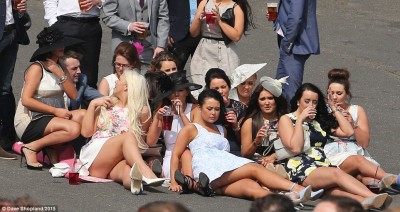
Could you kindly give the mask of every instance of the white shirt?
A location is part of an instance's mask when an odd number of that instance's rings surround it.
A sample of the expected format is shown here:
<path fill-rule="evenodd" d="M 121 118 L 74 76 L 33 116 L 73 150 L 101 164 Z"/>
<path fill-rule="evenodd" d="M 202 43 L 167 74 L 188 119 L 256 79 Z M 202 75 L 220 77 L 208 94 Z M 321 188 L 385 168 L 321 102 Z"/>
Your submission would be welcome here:
<path fill-rule="evenodd" d="M 11 0 L 6 0 L 6 14 L 5 25 L 7 25 L 14 24 L 14 20 L 12 10 L 12 4 Z"/>
<path fill-rule="evenodd" d="M 57 17 L 60 16 L 64 15 L 74 17 L 99 17 L 100 15 L 100 11 L 99 7 L 95 6 L 90 9 L 89 11 L 85 12 L 81 12 L 80 9 L 79 5 L 78 0 L 44 0 L 43 2 L 45 10 L 45 14 L 44 19 L 48 22 L 49 26 L 53 25 L 57 20 Z M 105 0 L 101 0 L 103 4 Z"/>

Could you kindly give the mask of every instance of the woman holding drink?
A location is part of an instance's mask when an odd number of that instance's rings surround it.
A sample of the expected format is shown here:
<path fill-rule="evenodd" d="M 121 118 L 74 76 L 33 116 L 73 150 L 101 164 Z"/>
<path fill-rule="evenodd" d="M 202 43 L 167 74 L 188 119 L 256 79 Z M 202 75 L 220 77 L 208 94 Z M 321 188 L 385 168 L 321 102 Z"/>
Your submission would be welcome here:
<path fill-rule="evenodd" d="M 163 132 L 164 141 L 166 146 L 166 150 L 163 162 L 162 173 L 165 178 L 170 178 L 170 165 L 171 155 L 176 142 L 176 139 L 179 132 L 183 127 L 191 123 L 194 118 L 195 110 L 197 107 L 197 102 L 191 94 L 190 91 L 199 89 L 203 86 L 197 84 L 191 83 L 187 80 L 185 71 L 180 71 L 171 74 L 169 77 L 165 76 L 167 79 L 159 79 L 161 93 L 152 101 L 156 102 L 163 101 L 161 108 L 159 108 L 153 118 L 153 121 L 149 129 L 147 137 L 148 143 L 156 143 L 161 132 Z M 181 160 L 181 168 L 182 172 L 188 175 L 192 175 L 191 158 L 190 150 L 186 150 L 183 154 Z"/>
<path fill-rule="evenodd" d="M 351 136 L 354 132 L 351 125 L 342 114 L 337 109 L 336 105 L 330 102 L 330 106 L 334 112 L 329 115 L 322 92 L 314 85 L 310 83 L 304 83 L 297 91 L 294 97 L 291 101 L 291 107 L 293 112 L 280 117 L 278 131 L 282 142 L 286 149 L 291 152 L 294 156 L 289 155 L 285 163 L 286 169 L 290 176 L 291 181 L 304 185 L 310 185 L 315 189 L 325 189 L 325 192 L 334 195 L 343 195 L 354 199 L 360 202 L 366 208 L 379 208 L 382 206 L 387 207 L 390 203 L 390 197 L 385 193 L 377 195 L 373 193 L 364 185 L 356 179 L 340 169 L 331 166 L 324 153 L 323 149 L 330 135 L 345 137 Z"/>
<path fill-rule="evenodd" d="M 252 19 L 252 15 L 250 6 L 246 0 L 202 0 L 199 5 L 194 19 L 191 25 L 190 30 L 192 37 L 196 37 L 201 34 L 202 37 L 192 58 L 191 66 L 190 68 L 193 82 L 204 85 L 203 81 L 205 72 L 211 68 L 218 67 L 227 71 L 229 76 L 231 75 L 233 71 L 240 63 L 237 52 L 237 47 L 235 43 L 239 41 L 244 33 L 250 26 L 254 26 Z"/>
<path fill-rule="evenodd" d="M 354 176 L 357 176 L 366 185 L 372 185 L 381 189 L 387 188 L 394 184 L 400 184 L 400 179 L 398 175 L 389 174 L 384 171 L 380 166 L 369 154 L 366 149 L 369 145 L 370 139 L 369 125 L 367 115 L 363 107 L 348 103 L 351 96 L 349 79 L 350 75 L 349 71 L 345 69 L 331 69 L 328 74 L 329 81 L 328 86 L 328 98 L 344 116 L 349 121 L 353 128 L 354 132 L 353 136 L 340 138 L 335 136 L 330 136 L 327 144 L 324 148 L 324 151 L 332 165 L 338 166 L 342 170 Z"/>

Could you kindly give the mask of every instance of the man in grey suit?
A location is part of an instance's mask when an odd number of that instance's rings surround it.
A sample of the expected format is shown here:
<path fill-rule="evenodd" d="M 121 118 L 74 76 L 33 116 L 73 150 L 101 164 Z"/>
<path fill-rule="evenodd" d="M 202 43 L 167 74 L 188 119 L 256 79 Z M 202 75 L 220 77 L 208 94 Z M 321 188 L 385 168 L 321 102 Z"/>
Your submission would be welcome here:
<path fill-rule="evenodd" d="M 139 46 L 138 51 L 142 64 L 148 65 L 159 52 L 166 50 L 169 30 L 169 21 L 167 1 L 165 0 L 108 0 L 104 2 L 103 9 L 105 17 L 103 18 L 103 22 L 112 29 L 112 52 L 121 41 L 134 42 L 137 48 L 139 44 L 144 48 L 142 53 Z M 144 32 L 145 27 L 143 23 L 149 23 L 148 31 L 149 30 L 148 36 L 144 39 L 139 39 L 138 35 Z"/>
<path fill-rule="evenodd" d="M 288 81 L 289 85 L 284 84 L 283 89 L 285 95 L 288 101 L 293 97 L 296 91 L 301 85 L 303 80 L 304 66 L 306 61 L 310 56 L 312 54 L 320 54 L 318 28 L 316 14 L 316 0 L 281 0 L 279 5 L 278 16 L 275 26 L 275 30 L 281 38 L 280 43 L 280 56 L 276 76 L 277 79 L 285 76 L 289 76 Z"/>

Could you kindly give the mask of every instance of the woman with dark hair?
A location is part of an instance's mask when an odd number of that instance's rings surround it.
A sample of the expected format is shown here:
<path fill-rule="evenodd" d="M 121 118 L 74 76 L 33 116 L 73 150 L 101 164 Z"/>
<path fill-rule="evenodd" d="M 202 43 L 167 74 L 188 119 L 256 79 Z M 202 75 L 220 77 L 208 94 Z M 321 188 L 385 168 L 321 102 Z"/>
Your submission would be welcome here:
<path fill-rule="evenodd" d="M 330 136 L 327 144 L 324 148 L 324 151 L 332 165 L 338 166 L 342 170 L 354 176 L 361 177 L 363 184 L 377 186 L 381 189 L 387 188 L 394 184 L 400 184 L 400 176 L 386 173 L 374 159 L 369 154 L 366 149 L 369 145 L 370 139 L 370 130 L 367 115 L 363 107 L 349 103 L 351 96 L 349 79 L 350 75 L 349 71 L 345 69 L 331 69 L 328 74 L 329 81 L 328 84 L 328 101 L 332 101 L 336 106 L 336 107 L 352 125 L 354 132 L 353 136 L 341 138 L 334 136 Z"/>
<path fill-rule="evenodd" d="M 151 72 L 155 72 L 160 71 L 164 72 L 168 75 L 178 71 L 177 67 L 178 63 L 178 61 L 176 57 L 171 53 L 167 51 L 162 51 L 153 59 L 150 65 L 149 71 Z"/>
<path fill-rule="evenodd" d="M 120 77 L 123 73 L 125 69 L 140 69 L 140 61 L 137 50 L 135 46 L 128 42 L 121 42 L 114 51 L 113 60 L 112 58 L 113 73 L 105 77 L 101 80 L 99 85 L 98 90 L 102 95 L 107 96 L 111 96 L 115 87 L 115 83 Z"/>
<path fill-rule="evenodd" d="M 153 121 L 149 129 L 147 137 L 147 142 L 150 144 L 155 144 L 158 140 L 159 137 L 162 131 L 163 133 L 164 142 L 166 146 L 166 150 L 163 162 L 162 172 L 164 178 L 170 178 L 170 163 L 172 151 L 175 145 L 177 136 L 180 130 L 185 126 L 189 124 L 193 121 L 195 108 L 197 108 L 197 102 L 191 94 L 190 91 L 200 89 L 202 86 L 188 81 L 186 75 L 186 71 L 180 71 L 171 74 L 169 77 L 165 76 L 171 80 L 163 79 L 159 80 L 159 84 L 161 92 L 153 101 L 156 102 L 163 102 L 160 108 L 155 113 L 153 117 Z M 182 171 L 188 175 L 192 175 L 191 159 L 191 155 L 189 151 L 184 152 L 181 162 Z M 163 129 L 163 117 L 166 113 L 170 113 L 173 117 L 171 125 L 171 129 Z"/>
<path fill-rule="evenodd" d="M 57 62 L 64 54 L 64 48 L 81 43 L 81 40 L 66 37 L 57 29 L 53 27 L 48 27 L 41 31 L 37 37 L 38 48 L 31 57 L 30 62 L 34 62 L 27 69 L 24 76 L 24 84 L 20 100 L 16 112 L 14 125 L 18 136 L 25 145 L 21 147 L 21 163 L 23 157 L 26 157 L 26 164 L 28 169 L 41 170 L 43 165 L 37 161 L 37 154 L 41 149 L 45 150 L 52 164 L 58 163 L 55 149 L 62 144 L 71 141 L 80 135 L 80 123 L 83 115 L 81 110 L 69 111 L 65 107 L 64 96 L 64 91 L 70 99 L 75 99 L 77 96 L 77 92 L 71 79 L 69 73 L 65 73 Z"/>
<path fill-rule="evenodd" d="M 224 106 L 225 110 L 221 111 L 225 114 L 225 119 L 221 119 L 227 130 L 227 138 L 229 142 L 230 146 L 230 153 L 239 156 L 241 155 L 241 150 L 240 124 L 245 114 L 246 110 L 246 106 L 240 102 L 235 100 L 229 99 L 229 92 L 231 88 L 231 83 L 229 78 L 223 70 L 218 68 L 212 68 L 206 73 L 205 82 L 206 84 L 205 89 L 212 89 L 216 90 L 221 94 L 223 98 Z"/>
<path fill-rule="evenodd" d="M 254 163 L 250 160 L 229 153 L 229 144 L 225 137 L 227 131 L 220 125 L 216 125 L 217 121 L 221 118 L 220 114 L 224 109 L 224 101 L 221 95 L 216 90 L 205 90 L 199 94 L 199 105 L 198 109 L 201 116 L 192 124 L 187 125 L 179 132 L 176 144 L 172 153 L 171 164 L 171 173 L 175 173 L 171 177 L 171 190 L 176 191 L 192 189 L 206 196 L 213 195 L 213 189 L 217 194 L 241 198 L 254 199 L 264 197 L 272 192 L 267 189 L 286 191 L 294 191 L 296 192 L 287 194 L 293 201 L 296 204 L 307 201 L 311 195 L 311 186 L 305 188 L 295 183 L 289 181 L 266 169 L 261 165 Z M 193 156 L 192 163 L 194 179 L 190 177 L 182 175 L 178 168 L 180 158 L 188 146 Z M 264 190 L 263 186 L 269 188 Z"/>
<path fill-rule="evenodd" d="M 250 26 L 255 27 L 252 18 L 252 14 L 250 6 L 246 0 L 202 0 L 199 5 L 193 21 L 190 28 L 190 32 L 193 38 L 201 34 L 202 38 L 200 41 L 192 58 L 190 68 L 193 82 L 203 85 L 204 72 L 211 68 L 218 67 L 227 71 L 229 76 L 231 76 L 235 68 L 240 65 L 240 61 L 237 52 L 238 52 L 236 44 L 241 38 L 244 33 L 248 30 Z"/>
<path fill-rule="evenodd" d="M 288 112 L 288 107 L 287 102 L 282 92 L 282 83 L 286 83 L 286 77 L 279 80 L 264 76 L 260 80 L 260 84 L 255 89 L 250 99 L 249 106 L 246 112 L 246 115 L 243 122 L 241 132 L 241 152 L 242 156 L 251 159 L 255 157 L 261 164 L 265 166 L 270 163 L 274 163 L 276 159 L 273 148 L 273 143 L 272 138 L 277 138 L 277 127 L 279 118 Z"/>
<path fill-rule="evenodd" d="M 323 150 L 329 135 L 333 135 L 341 137 L 346 137 L 351 136 L 354 132 L 350 124 L 342 114 L 337 109 L 336 105 L 330 103 L 330 106 L 334 112 L 330 114 L 327 109 L 323 94 L 316 86 L 310 83 L 304 83 L 296 92 L 294 97 L 291 101 L 291 107 L 293 112 L 282 116 L 279 121 L 278 132 L 282 142 L 288 152 L 292 153 L 285 162 L 286 170 L 289 174 L 291 181 L 304 185 L 310 185 L 315 189 L 325 189 L 326 194 L 339 195 L 350 197 L 362 203 L 365 208 L 379 208 L 384 204 L 386 208 L 389 204 L 388 194 L 384 193 L 377 195 L 373 193 L 364 185 L 356 179 L 336 167 L 332 167 Z"/>

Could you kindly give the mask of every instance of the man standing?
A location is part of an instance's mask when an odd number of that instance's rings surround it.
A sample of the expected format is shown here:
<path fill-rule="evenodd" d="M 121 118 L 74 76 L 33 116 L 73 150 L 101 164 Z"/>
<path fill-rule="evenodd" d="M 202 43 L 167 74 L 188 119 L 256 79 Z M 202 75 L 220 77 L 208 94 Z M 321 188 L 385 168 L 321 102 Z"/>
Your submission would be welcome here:
<path fill-rule="evenodd" d="M 90 101 L 97 98 L 102 97 L 102 95 L 95 89 L 87 85 L 87 78 L 85 74 L 81 74 L 80 63 L 83 56 L 79 53 L 72 50 L 67 50 L 64 54 L 59 60 L 59 62 L 63 70 L 67 72 L 73 81 L 78 93 L 76 99 L 67 99 L 66 103 L 69 110 L 74 110 L 79 109 L 83 106 L 87 106 Z"/>
<path fill-rule="evenodd" d="M 189 56 L 193 55 L 200 40 L 202 36 L 198 36 L 194 38 L 191 36 L 189 31 L 191 22 L 193 21 L 197 8 L 197 0 L 185 0 L 181 1 L 173 0 L 167 0 L 168 4 L 170 25 L 170 28 L 168 40 L 168 45 L 169 51 L 173 53 L 177 57 L 179 61 L 178 70 L 184 70 L 185 65 L 189 57 Z"/>
<path fill-rule="evenodd" d="M 289 76 L 288 81 L 289 85 L 283 84 L 283 90 L 288 102 L 293 97 L 296 91 L 301 85 L 303 80 L 304 66 L 306 61 L 310 56 L 312 54 L 320 54 L 318 28 L 316 14 L 316 0 L 281 0 L 279 7 L 278 18 L 275 26 L 278 36 L 282 36 L 280 43 L 280 56 L 276 76 L 277 80 L 285 76 Z"/>
<path fill-rule="evenodd" d="M 44 18 L 48 21 L 49 26 L 53 25 L 63 32 L 65 36 L 81 39 L 81 40 L 86 41 L 79 45 L 77 50 L 81 51 L 85 56 L 82 62 L 82 67 L 83 73 L 87 75 L 88 83 L 91 87 L 97 88 L 98 74 L 98 65 L 101 46 L 102 33 L 102 29 L 99 21 L 100 11 L 99 7 L 101 7 L 104 0 L 87 0 L 83 1 L 73 0 L 44 0 L 45 16 Z"/>
<path fill-rule="evenodd" d="M 0 141 L 1 145 L 0 150 L 0 158 L 6 158 L 15 159 L 14 155 L 9 154 L 2 149 L 10 150 L 15 141 L 16 135 L 14 127 L 15 103 L 15 99 L 13 94 L 12 85 L 11 86 L 19 44 L 29 44 L 29 39 L 24 27 L 25 22 L 21 19 L 26 11 L 26 0 L 22 0 L 18 5 L 14 6 L 14 1 L 10 0 L 4 0 L 0 2 L 0 129 Z"/>
<path fill-rule="evenodd" d="M 140 59 L 142 63 L 142 72 L 146 71 L 153 58 L 160 52 L 166 49 L 169 30 L 169 24 L 168 9 L 166 0 L 108 0 L 104 2 L 103 10 L 105 15 L 103 22 L 112 29 L 112 53 L 117 45 L 123 41 L 130 42 L 137 47 Z M 145 31 L 148 30 L 147 37 Z"/>

